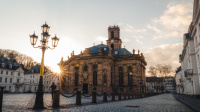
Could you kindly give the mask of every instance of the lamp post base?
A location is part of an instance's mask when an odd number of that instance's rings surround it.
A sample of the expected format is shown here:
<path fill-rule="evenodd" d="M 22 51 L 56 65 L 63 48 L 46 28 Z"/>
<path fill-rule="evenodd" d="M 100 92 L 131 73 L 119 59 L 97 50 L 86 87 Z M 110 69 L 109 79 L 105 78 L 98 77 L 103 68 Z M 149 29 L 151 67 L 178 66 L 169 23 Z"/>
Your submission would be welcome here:
<path fill-rule="evenodd" d="M 42 85 L 43 81 L 43 77 L 41 76 L 40 75 L 40 79 L 38 87 L 36 94 L 36 98 L 34 108 L 32 109 L 42 109 L 46 108 L 44 107 L 43 98 L 44 91 L 43 90 L 43 83 Z"/>

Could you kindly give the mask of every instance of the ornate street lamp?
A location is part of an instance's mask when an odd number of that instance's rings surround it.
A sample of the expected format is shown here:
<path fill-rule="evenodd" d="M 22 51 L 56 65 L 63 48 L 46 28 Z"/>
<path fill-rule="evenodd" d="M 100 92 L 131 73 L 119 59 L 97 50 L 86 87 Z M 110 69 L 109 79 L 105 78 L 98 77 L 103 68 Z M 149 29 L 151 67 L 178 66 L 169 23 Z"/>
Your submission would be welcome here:
<path fill-rule="evenodd" d="M 141 88 L 143 84 L 143 80 L 141 79 L 142 80 L 137 80 L 137 81 L 140 85 L 140 97 L 142 98 Z"/>
<path fill-rule="evenodd" d="M 50 36 L 49 33 L 49 28 L 50 28 L 46 23 L 40 27 L 42 28 L 41 41 L 40 39 L 41 46 L 35 47 L 34 47 L 36 44 L 38 38 L 39 37 L 35 35 L 35 31 L 33 35 L 30 35 L 31 46 L 32 44 L 34 48 L 38 48 L 42 49 L 42 57 L 40 71 L 40 76 L 38 88 L 36 93 L 36 97 L 35 102 L 34 109 L 42 109 L 44 108 L 43 99 L 44 90 L 43 89 L 43 82 L 44 66 L 44 54 L 47 49 L 54 49 L 56 47 L 57 47 L 59 40 L 60 39 L 56 37 L 56 36 L 52 38 L 52 44 L 53 48 L 51 48 L 48 46 L 48 40 Z"/>

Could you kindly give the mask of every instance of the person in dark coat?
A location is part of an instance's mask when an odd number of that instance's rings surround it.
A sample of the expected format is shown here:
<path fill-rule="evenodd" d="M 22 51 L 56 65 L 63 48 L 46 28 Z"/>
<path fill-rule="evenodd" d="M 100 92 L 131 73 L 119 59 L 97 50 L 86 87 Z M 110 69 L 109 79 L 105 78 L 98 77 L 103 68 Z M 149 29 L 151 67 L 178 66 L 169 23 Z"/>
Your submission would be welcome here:
<path fill-rule="evenodd" d="M 53 93 L 55 89 L 56 91 L 56 86 L 54 82 L 53 82 L 51 86 L 52 100 L 53 98 Z"/>

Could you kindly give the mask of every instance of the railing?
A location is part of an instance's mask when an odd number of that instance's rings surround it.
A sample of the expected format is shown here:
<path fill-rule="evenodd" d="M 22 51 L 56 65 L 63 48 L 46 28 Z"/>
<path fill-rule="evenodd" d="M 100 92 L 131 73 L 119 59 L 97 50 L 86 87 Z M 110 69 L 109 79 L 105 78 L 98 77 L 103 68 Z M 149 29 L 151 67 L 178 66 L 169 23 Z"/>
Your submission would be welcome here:
<path fill-rule="evenodd" d="M 193 75 L 193 69 L 187 69 L 184 71 L 185 77 L 188 77 L 189 75 Z"/>

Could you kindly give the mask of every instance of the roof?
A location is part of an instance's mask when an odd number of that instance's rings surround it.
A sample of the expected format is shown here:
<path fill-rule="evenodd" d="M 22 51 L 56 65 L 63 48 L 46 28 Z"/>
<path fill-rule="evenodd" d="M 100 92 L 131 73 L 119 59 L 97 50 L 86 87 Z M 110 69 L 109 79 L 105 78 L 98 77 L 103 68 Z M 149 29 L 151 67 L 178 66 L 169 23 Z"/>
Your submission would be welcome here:
<path fill-rule="evenodd" d="M 35 74 L 40 73 L 40 65 L 36 64 L 36 65 L 26 72 L 25 74 Z"/>
<path fill-rule="evenodd" d="M 5 69 L 16 70 L 21 67 L 20 64 L 19 64 L 16 62 L 14 62 L 6 58 L 0 57 L 0 68 Z M 8 66 L 12 65 L 12 67 L 11 68 Z M 4 64 L 4 66 L 1 65 Z"/>
<path fill-rule="evenodd" d="M 90 52 L 94 53 L 98 53 L 99 52 L 99 48 L 101 48 L 101 52 L 104 53 L 109 53 L 109 46 L 108 46 L 104 44 L 100 44 L 89 48 Z M 120 55 L 124 55 L 124 51 L 126 51 L 126 55 L 132 55 L 132 53 L 130 53 L 127 49 L 123 48 L 119 48 L 121 49 L 113 49 L 113 55 L 116 56 Z M 115 51 L 119 52 L 116 54 Z"/>
<path fill-rule="evenodd" d="M 120 55 L 124 55 L 124 51 L 126 51 L 126 55 L 132 55 L 128 50 L 124 48 L 119 48 L 121 49 L 113 49 L 113 55 L 115 56 Z M 119 52 L 116 54 L 115 51 Z"/>
<path fill-rule="evenodd" d="M 26 74 L 39 74 L 40 72 L 40 67 L 42 67 L 38 64 L 37 64 L 34 66 L 25 73 Z M 44 67 L 44 72 L 45 74 L 48 70 L 48 68 Z"/>

